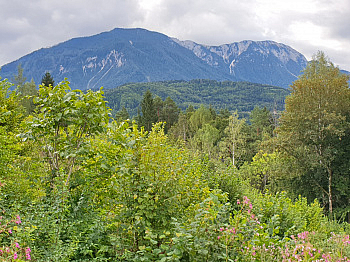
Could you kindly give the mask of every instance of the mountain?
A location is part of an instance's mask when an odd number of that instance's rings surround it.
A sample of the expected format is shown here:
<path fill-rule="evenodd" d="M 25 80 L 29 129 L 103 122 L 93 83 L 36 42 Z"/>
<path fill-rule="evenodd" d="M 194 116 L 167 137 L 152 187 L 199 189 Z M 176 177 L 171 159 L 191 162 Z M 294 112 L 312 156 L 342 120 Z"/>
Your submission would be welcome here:
<path fill-rule="evenodd" d="M 72 39 L 49 48 L 40 49 L 2 67 L 0 74 L 2 78 L 12 78 L 17 72 L 17 67 L 20 63 L 24 70 L 24 76 L 39 83 L 45 72 L 49 71 L 57 83 L 66 77 L 71 83 L 71 88 L 92 89 L 101 87 L 112 88 L 126 83 L 137 82 L 146 82 L 171 80 L 211 79 L 221 81 L 225 80 L 238 81 L 246 81 L 283 87 L 288 87 L 296 78 L 307 63 L 304 56 L 288 46 L 271 41 L 246 41 L 218 46 L 211 46 L 201 45 L 191 41 L 181 41 L 167 36 L 163 34 L 142 29 L 122 29 L 118 28 L 111 31 L 92 36 Z"/>
<path fill-rule="evenodd" d="M 219 68 L 224 72 L 228 73 L 237 81 L 246 81 L 284 87 L 288 87 L 300 74 L 307 64 L 307 60 L 304 56 L 289 46 L 271 41 L 246 41 L 218 46 L 206 46 L 197 44 L 191 41 L 181 41 L 175 40 L 181 45 L 194 52 L 196 56 L 206 62 L 212 67 Z"/>

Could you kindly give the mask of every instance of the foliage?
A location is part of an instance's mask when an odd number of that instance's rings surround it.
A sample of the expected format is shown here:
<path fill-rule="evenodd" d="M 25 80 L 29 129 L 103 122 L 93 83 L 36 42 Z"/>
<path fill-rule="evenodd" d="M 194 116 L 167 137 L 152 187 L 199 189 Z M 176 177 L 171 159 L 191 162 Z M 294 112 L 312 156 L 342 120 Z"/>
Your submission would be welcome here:
<path fill-rule="evenodd" d="M 0 127 L 4 127 L 8 131 L 14 131 L 14 129 L 18 127 L 18 125 L 23 117 L 23 109 L 19 105 L 18 96 L 15 91 L 10 91 L 12 84 L 6 80 L 8 79 L 3 80 L 2 81 L 0 77 Z"/>
<path fill-rule="evenodd" d="M 26 111 L 26 115 L 27 115 L 34 112 L 35 107 L 33 101 L 33 97 L 37 95 L 37 91 L 36 86 L 33 79 L 32 78 L 31 82 L 26 82 L 26 78 L 23 75 L 23 69 L 20 64 L 18 67 L 18 71 L 17 75 L 14 76 L 14 81 L 13 81 L 16 88 L 15 91 L 19 98 L 19 104 L 23 106 L 24 107 Z"/>
<path fill-rule="evenodd" d="M 83 156 L 86 152 L 87 138 L 101 132 L 108 121 L 108 114 L 102 94 L 102 90 L 95 92 L 89 91 L 85 94 L 79 90 L 70 91 L 69 81 L 64 81 L 54 87 L 50 86 L 40 86 L 38 97 L 34 100 L 39 109 L 39 114 L 30 118 L 27 122 L 28 124 L 28 131 L 21 136 L 32 139 L 43 146 L 42 147 L 52 172 L 52 180 L 56 177 L 62 168 L 67 176 L 66 181 L 66 186 L 70 179 L 76 160 Z"/>
<path fill-rule="evenodd" d="M 225 129 L 224 132 L 226 135 L 225 139 L 222 140 L 220 144 L 220 148 L 223 155 L 223 158 L 227 158 L 232 160 L 232 166 L 237 165 L 238 160 L 242 159 L 243 154 L 244 156 L 245 140 L 244 134 L 242 130 L 245 124 L 245 119 L 239 119 L 237 111 L 229 117 L 228 121 L 229 121 L 228 125 Z"/>
<path fill-rule="evenodd" d="M 115 119 L 120 122 L 123 121 L 124 121 L 130 118 L 129 114 L 126 108 L 123 106 L 116 114 Z"/>
<path fill-rule="evenodd" d="M 51 87 L 49 86 L 54 87 L 55 85 L 55 84 L 52 76 L 51 76 L 50 72 L 46 72 L 42 78 L 41 80 L 41 84 L 42 86 Z"/>
<path fill-rule="evenodd" d="M 141 102 L 141 108 L 142 114 L 140 117 L 139 122 L 140 122 L 142 126 L 144 126 L 146 131 L 150 131 L 152 127 L 152 124 L 156 122 L 157 120 L 157 113 L 156 108 L 155 108 L 153 99 L 152 94 L 149 90 L 147 90 L 144 95 L 143 99 Z"/>
<path fill-rule="evenodd" d="M 24 261 L 29 258 L 34 261 L 322 261 L 348 261 L 350 256 L 349 224 L 329 220 L 323 215 L 322 202 L 312 197 L 310 185 L 304 181 L 305 195 L 298 195 L 295 184 L 312 174 L 294 156 L 281 149 L 285 141 L 273 133 L 276 123 L 268 109 L 256 107 L 247 120 L 236 112 L 232 115 L 228 109 L 217 112 L 215 106 L 189 107 L 181 113 L 173 99 L 147 95 L 147 104 L 157 118 L 149 122 L 150 129 L 126 119 L 127 107 L 120 111 L 115 122 L 110 119 L 102 91 L 84 93 L 78 90 L 71 90 L 67 81 L 49 87 L 41 86 L 34 100 L 37 104 L 36 110 L 24 118 L 20 92 L 8 92 L 11 85 L 8 81 L 1 81 L 0 114 L 0 185 L 7 184 L 0 190 L 0 249 L 0 256 L 2 260 Z M 333 143 L 339 153 L 334 158 L 334 195 L 338 205 L 343 204 L 343 215 L 347 212 L 344 204 L 348 199 L 348 176 L 347 149 L 338 148 L 339 143 L 347 148 L 348 132 L 339 133 L 342 142 Z M 340 130 L 335 122 L 326 131 Z M 217 82 L 201 81 L 214 89 Z M 226 156 L 219 149 L 222 144 L 229 152 Z M 297 142 L 291 140 L 297 146 L 295 151 L 302 151 Z M 199 82 L 193 81 L 191 87 L 196 87 Z M 303 159 L 308 164 L 314 158 Z M 235 159 L 232 164 L 232 151 Z"/>
<path fill-rule="evenodd" d="M 308 66 L 298 80 L 295 81 L 291 87 L 292 91 L 291 95 L 286 99 L 286 109 L 283 113 L 280 121 L 281 125 L 278 131 L 280 141 L 280 149 L 295 158 L 299 165 L 304 171 L 305 175 L 301 182 L 314 184 L 317 188 L 314 196 L 323 201 L 326 195 L 329 214 L 332 215 L 334 205 L 336 207 L 340 205 L 334 194 L 345 193 L 336 191 L 338 177 L 347 176 L 348 174 L 336 168 L 342 160 L 349 142 L 350 124 L 349 120 L 350 114 L 350 93 L 348 81 L 349 77 L 341 72 L 327 59 L 323 53 L 318 53 L 313 60 Z"/>
<path fill-rule="evenodd" d="M 255 106 L 265 107 L 272 111 L 275 102 L 279 111 L 283 110 L 285 97 L 289 94 L 289 91 L 283 88 L 245 82 L 236 82 L 226 81 L 220 82 L 212 80 L 202 80 L 180 81 L 168 81 L 145 83 L 136 83 L 123 85 L 115 88 L 106 90 L 105 95 L 114 114 L 124 106 L 128 111 L 131 117 L 136 116 L 138 107 L 143 98 L 143 94 L 148 90 L 154 95 L 160 97 L 163 101 L 169 96 L 183 112 L 189 105 L 193 105 L 195 108 L 199 108 L 202 104 L 207 107 L 212 106 L 214 110 L 218 110 L 226 108 L 231 111 L 237 110 L 241 114 L 247 117 L 249 112 L 253 110 Z"/>

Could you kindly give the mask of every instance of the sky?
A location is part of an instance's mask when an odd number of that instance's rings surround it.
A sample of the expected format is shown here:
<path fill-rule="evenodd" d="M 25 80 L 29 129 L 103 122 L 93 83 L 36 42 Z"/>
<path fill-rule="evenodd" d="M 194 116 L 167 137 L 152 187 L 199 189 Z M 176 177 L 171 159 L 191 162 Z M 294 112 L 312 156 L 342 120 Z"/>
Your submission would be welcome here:
<path fill-rule="evenodd" d="M 152 31 L 156 31 L 181 40 L 191 40 L 200 44 L 213 45 L 219 45 L 248 40 L 258 41 L 263 40 L 271 40 L 286 44 L 300 52 L 309 60 L 319 50 L 324 52 L 334 64 L 345 70 L 350 70 L 350 0 L 345 0 L 0 0 L 0 66 L 15 60 L 31 52 L 44 47 L 49 47 L 72 38 L 92 35 L 118 28 L 144 28 Z"/>

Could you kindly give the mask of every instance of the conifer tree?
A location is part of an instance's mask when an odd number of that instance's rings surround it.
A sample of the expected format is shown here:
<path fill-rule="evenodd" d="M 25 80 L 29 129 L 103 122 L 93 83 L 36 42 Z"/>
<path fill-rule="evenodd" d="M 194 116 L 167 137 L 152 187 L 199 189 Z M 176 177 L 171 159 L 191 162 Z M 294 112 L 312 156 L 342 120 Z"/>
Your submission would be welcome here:
<path fill-rule="evenodd" d="M 116 114 L 116 120 L 119 121 L 124 121 L 130 118 L 130 116 L 126 108 L 123 106 Z"/>
<path fill-rule="evenodd" d="M 155 108 L 153 99 L 152 94 L 149 90 L 147 90 L 144 95 L 143 99 L 141 102 L 141 109 L 142 113 L 141 120 L 141 125 L 144 126 L 144 127 L 146 131 L 150 131 L 152 128 L 152 124 L 157 122 L 157 119 L 156 108 Z"/>
<path fill-rule="evenodd" d="M 23 76 L 23 71 L 24 71 L 20 63 L 17 68 L 18 72 L 17 71 L 17 76 L 16 74 L 13 79 L 13 83 L 17 89 L 18 88 L 19 88 L 23 86 L 26 81 L 26 77 Z"/>
<path fill-rule="evenodd" d="M 41 84 L 47 87 L 49 87 L 51 84 L 52 88 L 54 85 L 54 81 L 50 73 L 48 72 L 46 72 L 41 81 Z"/>

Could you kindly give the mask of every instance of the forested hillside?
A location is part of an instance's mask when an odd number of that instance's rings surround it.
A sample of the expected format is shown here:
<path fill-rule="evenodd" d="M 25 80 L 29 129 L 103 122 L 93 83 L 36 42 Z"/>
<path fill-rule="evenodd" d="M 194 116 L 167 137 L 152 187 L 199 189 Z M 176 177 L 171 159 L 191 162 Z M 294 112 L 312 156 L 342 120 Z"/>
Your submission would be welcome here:
<path fill-rule="evenodd" d="M 138 113 L 133 121 L 129 120 L 128 112 L 124 106 L 112 119 L 102 90 L 85 92 L 71 89 L 68 80 L 56 84 L 48 73 L 38 91 L 33 82 L 26 82 L 20 67 L 14 79 L 16 90 L 12 92 L 10 81 L 0 80 L 0 261 L 235 261 L 350 261 L 349 195 L 350 101 L 349 77 L 341 73 L 322 53 L 318 53 L 300 77 L 293 84 L 280 117 L 264 107 L 254 107 L 246 118 L 239 117 L 238 111 L 202 105 L 198 107 L 190 105 L 181 111 L 171 94 L 159 97 L 146 90 L 140 100 Z M 191 87 L 199 86 L 199 82 L 190 82 Z"/>
<path fill-rule="evenodd" d="M 128 110 L 130 116 L 135 116 L 145 91 L 148 90 L 155 96 L 159 96 L 163 100 L 169 97 L 184 111 L 190 105 L 198 109 L 202 105 L 207 107 L 211 106 L 215 110 L 226 109 L 230 111 L 238 110 L 242 114 L 248 115 L 248 112 L 252 111 L 255 106 L 265 107 L 271 110 L 275 109 L 281 112 L 284 108 L 284 99 L 290 92 L 283 88 L 246 82 L 234 82 L 228 81 L 220 82 L 213 80 L 201 80 L 183 81 L 169 81 L 146 83 L 136 83 L 123 85 L 112 89 L 105 90 L 105 95 L 108 102 L 108 106 L 112 109 L 114 113 L 124 107 Z"/>

